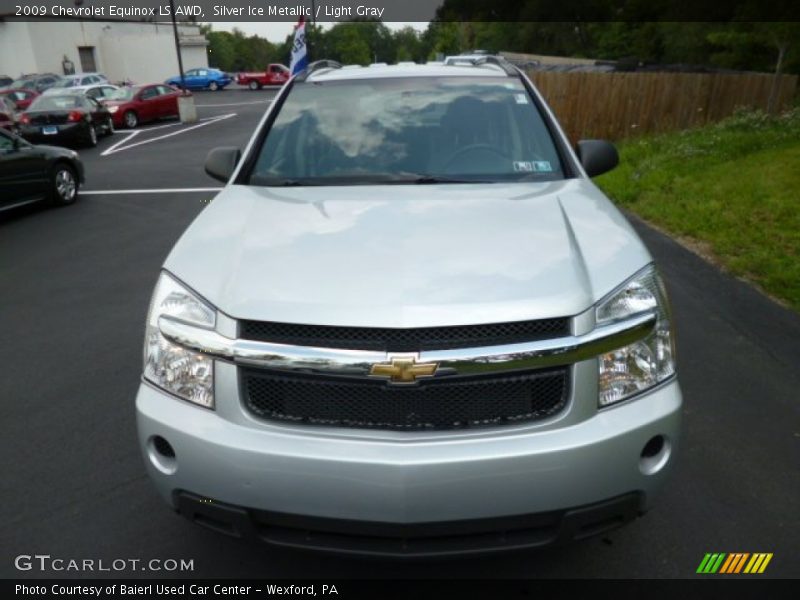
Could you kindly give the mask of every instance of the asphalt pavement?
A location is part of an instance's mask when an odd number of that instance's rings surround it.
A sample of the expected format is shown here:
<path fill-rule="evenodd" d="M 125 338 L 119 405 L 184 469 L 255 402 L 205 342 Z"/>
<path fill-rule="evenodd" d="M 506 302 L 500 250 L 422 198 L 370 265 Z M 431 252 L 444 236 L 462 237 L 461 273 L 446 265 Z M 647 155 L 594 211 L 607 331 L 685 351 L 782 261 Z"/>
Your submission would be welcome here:
<path fill-rule="evenodd" d="M 0 454 L 3 458 L 0 498 L 0 577 L 82 576 L 74 572 L 19 572 L 13 558 L 21 554 L 44 554 L 69 559 L 193 559 L 192 577 L 445 578 L 480 577 L 692 577 L 705 552 L 771 552 L 775 555 L 763 577 L 798 577 L 800 571 L 800 318 L 736 279 L 726 275 L 660 233 L 633 221 L 664 272 L 676 317 L 679 374 L 685 398 L 683 443 L 670 485 L 652 512 L 610 535 L 561 548 L 461 560 L 397 563 L 285 551 L 230 539 L 190 524 L 166 508 L 146 477 L 135 434 L 134 398 L 140 377 L 144 318 L 160 265 L 183 230 L 213 197 L 220 184 L 204 174 L 202 166 L 207 151 L 217 145 L 245 145 L 273 92 L 232 91 L 196 94 L 200 122 L 190 126 L 167 120 L 132 132 L 120 131 L 94 149 L 81 151 L 87 170 L 86 192 L 75 205 L 61 209 L 27 208 L 0 216 Z M 183 575 L 125 570 L 110 575 L 138 576 Z"/>

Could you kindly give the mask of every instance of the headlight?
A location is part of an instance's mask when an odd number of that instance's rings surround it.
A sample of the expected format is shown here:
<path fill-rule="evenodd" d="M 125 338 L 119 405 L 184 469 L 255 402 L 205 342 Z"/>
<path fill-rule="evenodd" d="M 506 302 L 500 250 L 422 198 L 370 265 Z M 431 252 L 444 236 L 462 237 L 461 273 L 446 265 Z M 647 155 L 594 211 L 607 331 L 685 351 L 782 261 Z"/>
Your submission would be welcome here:
<path fill-rule="evenodd" d="M 119 108 L 119 106 L 113 105 L 111 106 L 109 106 L 108 109 L 110 113 L 114 113 L 118 112 Z"/>
<path fill-rule="evenodd" d="M 213 383 L 213 360 L 207 356 L 172 343 L 164 338 L 158 327 L 159 318 L 164 317 L 179 320 L 200 327 L 214 329 L 216 315 L 215 310 L 163 271 L 154 290 L 147 319 L 144 353 L 144 375 L 147 380 L 169 392 L 186 400 L 208 408 L 214 408 Z"/>
<path fill-rule="evenodd" d="M 644 312 L 654 312 L 657 317 L 655 329 L 646 337 L 630 345 L 599 356 L 599 406 L 603 407 L 624 400 L 649 388 L 672 376 L 675 372 L 674 336 L 672 331 L 670 309 L 664 285 L 654 266 L 650 265 L 635 275 L 598 304 L 596 310 L 597 325 L 625 319 Z"/>

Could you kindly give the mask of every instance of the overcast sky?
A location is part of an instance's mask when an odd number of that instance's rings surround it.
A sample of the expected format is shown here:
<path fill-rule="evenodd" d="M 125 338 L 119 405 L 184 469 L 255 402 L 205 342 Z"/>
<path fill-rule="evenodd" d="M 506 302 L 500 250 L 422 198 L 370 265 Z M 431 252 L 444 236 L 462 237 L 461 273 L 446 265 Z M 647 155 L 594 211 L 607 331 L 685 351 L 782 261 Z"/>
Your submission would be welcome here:
<path fill-rule="evenodd" d="M 294 29 L 294 23 L 288 22 L 213 22 L 212 25 L 214 30 L 219 31 L 232 31 L 234 27 L 241 29 L 248 35 L 255 34 L 265 38 L 274 43 L 280 43 L 284 41 L 287 35 L 292 33 Z M 421 32 L 427 28 L 428 22 L 386 22 L 385 25 L 393 30 L 400 29 L 407 26 L 411 26 L 415 29 Z M 330 22 L 321 22 L 320 24 L 325 28 L 331 27 L 334 23 Z"/>

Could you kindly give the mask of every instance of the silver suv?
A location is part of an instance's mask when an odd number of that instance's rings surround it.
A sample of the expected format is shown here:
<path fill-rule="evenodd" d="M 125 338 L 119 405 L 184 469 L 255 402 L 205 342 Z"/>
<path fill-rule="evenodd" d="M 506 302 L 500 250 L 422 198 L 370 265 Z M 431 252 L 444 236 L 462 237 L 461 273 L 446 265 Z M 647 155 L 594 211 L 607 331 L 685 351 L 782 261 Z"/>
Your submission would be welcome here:
<path fill-rule="evenodd" d="M 607 141 L 582 141 L 575 152 L 540 95 L 523 73 L 491 56 L 470 65 L 408 65 L 341 68 L 330 60 L 315 64 L 286 84 L 267 111 L 244 152 L 226 147 L 210 152 L 205 170 L 228 184 L 185 232 L 167 258 L 154 292 L 147 319 L 143 377 L 136 400 L 139 437 L 148 471 L 164 499 L 187 518 L 221 532 L 284 546 L 389 556 L 433 556 L 533 547 L 579 539 L 619 526 L 645 511 L 667 479 L 678 440 L 682 398 L 676 377 L 672 319 L 664 286 L 648 252 L 626 220 L 589 179 L 616 166 L 618 154 Z"/>

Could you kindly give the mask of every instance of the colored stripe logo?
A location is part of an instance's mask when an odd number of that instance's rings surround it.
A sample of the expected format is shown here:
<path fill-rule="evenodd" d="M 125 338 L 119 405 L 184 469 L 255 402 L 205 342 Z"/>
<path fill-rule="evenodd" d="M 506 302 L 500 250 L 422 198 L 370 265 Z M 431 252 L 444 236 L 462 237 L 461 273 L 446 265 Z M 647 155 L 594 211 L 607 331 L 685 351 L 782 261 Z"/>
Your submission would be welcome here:
<path fill-rule="evenodd" d="M 767 566 L 773 557 L 773 553 L 706 553 L 703 559 L 697 569 L 696 573 L 701 574 L 757 574 L 764 573 Z"/>

